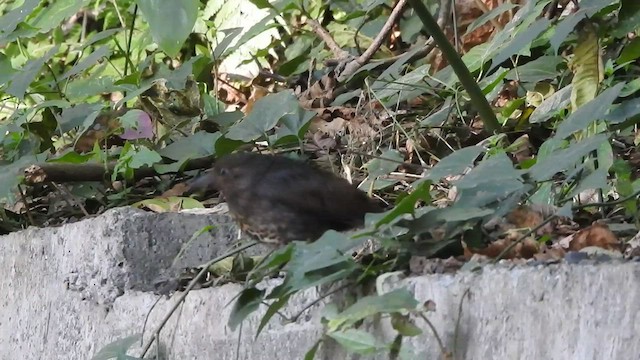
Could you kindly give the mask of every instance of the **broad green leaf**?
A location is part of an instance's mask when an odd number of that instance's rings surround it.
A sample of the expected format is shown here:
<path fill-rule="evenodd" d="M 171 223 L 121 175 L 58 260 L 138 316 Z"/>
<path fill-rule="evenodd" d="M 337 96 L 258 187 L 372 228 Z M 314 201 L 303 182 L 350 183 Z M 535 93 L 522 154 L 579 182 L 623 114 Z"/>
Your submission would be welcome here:
<path fill-rule="evenodd" d="M 256 339 L 258 336 L 273 316 L 278 313 L 279 310 L 288 303 L 288 301 L 291 295 L 284 295 L 276 300 L 270 305 L 265 313 L 262 318 L 258 327 L 256 331 Z"/>
<path fill-rule="evenodd" d="M 364 165 L 368 172 L 368 176 L 375 178 L 383 175 L 387 175 L 391 172 L 397 169 L 398 166 L 403 162 L 404 158 L 402 154 L 398 151 L 394 149 L 390 149 L 384 151 L 380 156 L 372 159 Z"/>
<path fill-rule="evenodd" d="M 247 142 L 253 141 L 265 135 L 267 131 L 273 129 L 281 118 L 287 114 L 293 114 L 298 112 L 299 104 L 291 89 L 277 93 L 268 95 L 256 101 L 250 114 L 244 119 L 230 128 L 226 135 L 227 138 L 234 140 L 239 140 Z"/>
<path fill-rule="evenodd" d="M 561 89 L 543 101 L 532 113 L 529 119 L 529 123 L 538 123 L 546 121 L 555 115 L 560 111 L 566 109 L 570 103 L 571 85 L 569 85 Z"/>
<path fill-rule="evenodd" d="M 627 36 L 628 33 L 632 32 L 637 31 L 640 20 L 640 2 L 633 0 L 621 0 L 621 8 L 618 17 L 618 22 L 615 27 L 611 33 L 611 36 L 618 38 Z"/>
<path fill-rule="evenodd" d="M 519 5 L 508 3 L 510 2 L 506 2 L 488 12 L 487 12 L 480 16 L 476 19 L 470 24 L 468 26 L 466 30 L 465 35 L 469 34 L 489 21 L 497 17 L 503 13 L 512 9 L 519 6 Z"/>
<path fill-rule="evenodd" d="M 601 143 L 608 141 L 608 137 L 602 133 L 585 139 L 578 142 L 571 142 L 566 148 L 556 150 L 543 159 L 539 159 L 535 165 L 529 169 L 529 173 L 532 178 L 537 181 L 545 181 L 549 179 L 557 173 L 569 170 L 574 167 L 576 163 L 582 161 L 582 158 L 599 147 Z M 554 139 L 550 139 L 546 141 L 554 141 Z"/>
<path fill-rule="evenodd" d="M 388 346 L 380 345 L 380 343 L 374 336 L 367 332 L 361 330 L 351 329 L 341 331 L 329 332 L 327 335 L 334 339 L 348 351 L 360 354 L 367 355 L 373 354 L 387 347 Z"/>
<path fill-rule="evenodd" d="M 221 58 L 223 54 L 227 49 L 230 44 L 241 32 L 243 28 L 231 28 L 229 29 L 225 29 L 220 31 L 224 34 L 224 38 L 216 46 L 213 52 L 213 59 L 217 59 Z"/>
<path fill-rule="evenodd" d="M 558 56 L 542 56 L 521 66 L 519 66 L 509 71 L 505 77 L 506 79 L 513 80 L 517 79 L 521 82 L 529 82 L 534 83 L 549 79 L 555 79 L 558 75 L 557 66 L 564 61 L 562 57 Z"/>
<path fill-rule="evenodd" d="M 199 2 L 198 0 L 167 1 L 151 0 L 136 0 L 142 14 L 149 25 L 150 30 L 154 40 L 163 51 L 171 57 L 176 56 L 185 41 L 191 32 L 197 19 Z"/>
<path fill-rule="evenodd" d="M 238 40 L 233 46 L 227 49 L 224 53 L 225 56 L 234 53 L 238 49 L 248 42 L 253 38 L 269 29 L 278 25 L 273 23 L 269 25 L 278 14 L 276 12 L 272 12 L 250 27 Z"/>
<path fill-rule="evenodd" d="M 0 200 L 8 200 L 9 204 L 14 202 L 15 198 L 12 193 L 20 182 L 23 176 L 22 172 L 26 166 L 45 161 L 48 154 L 44 153 L 43 154 L 33 155 L 26 155 L 10 163 L 4 165 L 0 165 Z"/>
<path fill-rule="evenodd" d="M 389 314 L 415 310 L 418 305 L 418 302 L 410 291 L 403 289 L 397 289 L 381 295 L 374 295 L 361 298 L 355 303 L 333 318 L 328 321 L 327 325 L 329 333 L 343 328 L 352 326 L 357 322 L 361 320 L 377 314 Z"/>
<path fill-rule="evenodd" d="M 330 230 L 323 234 L 319 239 L 311 243 L 295 242 L 290 260 L 286 266 L 287 276 L 284 282 L 270 293 L 268 298 L 276 298 L 319 285 L 340 280 L 345 278 L 360 266 L 353 261 L 348 251 L 357 245 L 362 243 L 362 240 L 355 240 L 348 238 L 345 234 Z"/>
<path fill-rule="evenodd" d="M 213 133 L 208 133 L 203 131 L 199 131 L 192 135 L 185 138 L 182 138 L 164 148 L 159 150 L 159 154 L 170 159 L 175 160 L 203 157 L 215 154 L 215 147 L 216 141 L 220 138 L 221 134 L 219 132 Z"/>
<path fill-rule="evenodd" d="M 78 74 L 98 64 L 98 61 L 103 58 L 109 58 L 111 52 L 108 45 L 107 47 L 106 45 L 99 48 L 80 61 L 61 76 L 58 80 L 59 82 L 66 79 L 70 77 Z"/>
<path fill-rule="evenodd" d="M 61 156 L 46 160 L 49 162 L 55 163 L 55 162 L 76 164 L 84 163 L 92 159 L 93 154 L 89 153 L 85 154 L 79 154 L 71 149 Z"/>
<path fill-rule="evenodd" d="M 42 9 L 32 21 L 27 21 L 30 25 L 36 28 L 39 28 L 41 33 L 45 33 L 51 30 L 51 29 L 59 27 L 63 21 L 79 11 L 84 6 L 86 6 L 92 1 L 88 0 L 58 0 L 56 1 L 49 4 L 51 5 Z"/>
<path fill-rule="evenodd" d="M 162 160 L 161 156 L 155 151 L 151 150 L 144 146 L 139 146 L 137 150 L 132 154 L 131 159 L 129 166 L 134 169 L 138 169 L 144 166 L 151 166 L 156 163 Z"/>
<path fill-rule="evenodd" d="M 446 99 L 444 104 L 442 105 L 441 109 L 424 118 L 419 121 L 421 126 L 439 126 L 445 123 L 449 116 L 452 112 L 453 105 L 450 99 Z"/>
<path fill-rule="evenodd" d="M 404 214 L 413 214 L 414 212 L 416 203 L 421 200 L 427 204 L 431 202 L 430 189 L 432 182 L 431 180 L 427 180 L 416 185 L 413 191 L 403 198 L 392 210 L 385 212 L 383 217 L 378 220 L 375 224 L 376 228 L 389 223 Z"/>
<path fill-rule="evenodd" d="M 429 170 L 426 177 L 419 181 L 425 181 L 428 179 L 438 181 L 445 176 L 458 175 L 462 173 L 470 167 L 471 167 L 478 156 L 486 150 L 479 146 L 471 146 L 456 151 L 442 159 L 439 163 Z"/>
<path fill-rule="evenodd" d="M 407 315 L 403 315 L 399 313 L 395 313 L 391 315 L 391 325 L 400 335 L 405 336 L 411 336 L 409 337 L 417 336 L 422 334 L 422 330 L 417 326 L 415 324 L 408 314 Z"/>
<path fill-rule="evenodd" d="M 8 34 L 14 31 L 19 23 L 25 20 L 32 12 L 40 2 L 40 0 L 26 0 L 23 4 L 7 12 L 0 17 L 0 34 Z"/>
<path fill-rule="evenodd" d="M 472 169 L 460 179 L 454 182 L 455 186 L 461 189 L 468 189 L 476 187 L 485 182 L 493 182 L 498 180 L 513 179 L 520 179 L 520 172 L 514 168 L 511 161 L 506 154 L 500 153 L 493 156 L 486 158 L 475 167 Z"/>
<path fill-rule="evenodd" d="M 521 50 L 530 45 L 533 40 L 537 38 L 540 34 L 548 29 L 551 24 L 549 20 L 545 18 L 541 18 L 536 21 L 524 31 L 521 32 L 514 37 L 492 60 L 492 64 L 489 70 L 490 71 L 512 56 L 519 54 Z"/>
<path fill-rule="evenodd" d="M 281 140 L 287 136 L 294 136 L 296 141 L 299 141 L 303 139 L 312 118 L 317 115 L 317 113 L 303 109 L 302 107 L 298 107 L 295 112 L 284 115 L 280 121 L 280 126 L 275 135 L 277 140 Z"/>
<path fill-rule="evenodd" d="M 429 73 L 430 65 L 423 65 L 412 71 L 391 82 L 385 83 L 381 90 L 376 91 L 376 97 L 380 99 L 386 99 L 394 95 L 399 95 L 400 93 L 415 89 L 416 85 L 423 82 L 425 78 Z"/>
<path fill-rule="evenodd" d="M 28 61 L 12 78 L 6 91 L 9 94 L 23 100 L 27 89 L 40 73 L 42 66 L 56 54 L 60 46 L 55 46 L 48 51 L 44 56 Z"/>
<path fill-rule="evenodd" d="M 604 119 L 612 104 L 618 96 L 624 85 L 624 83 L 619 83 L 603 92 L 594 99 L 579 108 L 575 111 L 560 124 L 553 138 L 557 140 L 560 140 L 565 138 L 577 131 L 586 129 L 593 121 Z"/>
<path fill-rule="evenodd" d="M 575 13 L 568 16 L 560 21 L 556 28 L 555 32 L 553 36 L 550 40 L 550 44 L 554 51 L 554 54 L 557 54 L 559 49 L 561 45 L 570 33 L 572 33 L 577 24 L 581 21 L 587 17 L 586 10 L 581 9 Z"/>
<path fill-rule="evenodd" d="M 579 181 L 578 184 L 566 198 L 569 199 L 579 195 L 582 192 L 586 190 L 602 190 L 606 193 L 610 186 L 607 180 L 608 174 L 608 168 L 603 167 L 598 169 Z"/>
<path fill-rule="evenodd" d="M 263 300 L 265 294 L 265 290 L 259 290 L 252 287 L 243 290 L 234 304 L 228 321 L 228 325 L 233 332 L 241 322 L 252 313 L 258 309 Z"/>
<path fill-rule="evenodd" d="M 119 339 L 107 345 L 100 349 L 101 350 L 90 359 L 95 360 L 108 360 L 112 359 L 123 360 L 135 360 L 140 359 L 135 357 L 129 356 L 126 353 L 131 347 L 133 345 L 141 339 L 142 335 L 140 334 L 136 334 L 123 338 Z"/>
<path fill-rule="evenodd" d="M 73 107 L 64 109 L 58 119 L 58 123 L 61 133 L 65 133 L 72 129 L 87 124 L 82 128 L 86 128 L 91 125 L 100 113 L 104 105 L 97 103 L 80 103 Z"/>
<path fill-rule="evenodd" d="M 633 99 L 627 100 L 619 104 L 613 106 L 609 113 L 604 119 L 611 124 L 617 124 L 625 122 L 628 119 L 634 118 L 640 114 L 640 98 Z"/>

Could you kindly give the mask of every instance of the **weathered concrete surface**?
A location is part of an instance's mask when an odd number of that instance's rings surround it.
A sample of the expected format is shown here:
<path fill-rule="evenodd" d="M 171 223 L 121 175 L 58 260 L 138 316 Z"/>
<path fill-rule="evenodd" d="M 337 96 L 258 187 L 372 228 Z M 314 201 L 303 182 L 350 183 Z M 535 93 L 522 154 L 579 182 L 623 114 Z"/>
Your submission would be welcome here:
<path fill-rule="evenodd" d="M 215 222 L 217 227 L 189 244 L 176 267 L 197 265 L 222 253 L 235 241 L 236 231 L 228 217 L 220 215 L 153 214 L 131 209 L 117 209 L 92 219 L 51 229 L 30 229 L 0 238 L 0 292 L 0 359 L 89 359 L 101 348 L 114 340 L 141 332 L 146 316 L 158 298 L 152 291 L 159 275 L 173 274 L 172 262 L 182 246 L 199 229 Z M 582 264 L 545 266 L 487 267 L 482 272 L 409 278 L 396 284 L 411 289 L 421 301 L 434 300 L 437 311 L 428 315 L 447 348 L 454 351 L 458 359 L 637 359 L 640 352 L 640 263 L 612 263 L 597 265 Z M 237 285 L 226 285 L 221 287 L 194 291 L 161 333 L 161 353 L 165 359 L 301 359 L 322 333 L 319 316 L 322 305 L 317 305 L 296 323 L 286 324 L 275 317 L 258 339 L 253 338 L 260 319 L 254 316 L 242 326 L 242 340 L 226 326 L 232 299 L 241 287 Z M 437 359 L 440 352 L 432 334 L 420 319 L 416 321 L 425 334 L 405 342 L 414 349 L 417 359 Z M 151 311 L 145 334 L 145 340 L 175 300 L 164 297 Z M 318 296 L 314 290 L 293 299 L 284 313 L 293 314 Z M 315 358 L 328 360 L 348 358 L 330 342 Z M 388 341 L 394 337 L 387 323 L 381 322 L 367 325 L 380 338 Z M 461 299 L 467 290 L 470 295 L 462 302 L 457 342 L 454 337 Z"/>

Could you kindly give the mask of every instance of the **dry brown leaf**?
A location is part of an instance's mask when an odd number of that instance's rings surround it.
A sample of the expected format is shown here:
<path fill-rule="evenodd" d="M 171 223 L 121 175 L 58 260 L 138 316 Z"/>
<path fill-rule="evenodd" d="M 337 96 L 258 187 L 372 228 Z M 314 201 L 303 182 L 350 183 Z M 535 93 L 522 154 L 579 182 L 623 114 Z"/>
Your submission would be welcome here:
<path fill-rule="evenodd" d="M 256 101 L 264 97 L 269 94 L 269 90 L 261 86 L 256 85 L 252 85 L 251 93 L 250 97 L 246 100 L 246 104 L 241 110 L 245 115 L 250 114 Z"/>
<path fill-rule="evenodd" d="M 584 248 L 593 246 L 611 250 L 620 250 L 620 242 L 614 233 L 610 230 L 606 224 L 599 223 L 595 223 L 590 226 L 579 231 L 578 232 L 563 239 L 557 245 L 567 251 L 578 251 Z"/>
<path fill-rule="evenodd" d="M 171 189 L 170 189 L 164 192 L 161 196 L 161 197 L 182 196 L 189 190 L 189 186 L 186 181 L 182 183 L 175 184 Z"/>

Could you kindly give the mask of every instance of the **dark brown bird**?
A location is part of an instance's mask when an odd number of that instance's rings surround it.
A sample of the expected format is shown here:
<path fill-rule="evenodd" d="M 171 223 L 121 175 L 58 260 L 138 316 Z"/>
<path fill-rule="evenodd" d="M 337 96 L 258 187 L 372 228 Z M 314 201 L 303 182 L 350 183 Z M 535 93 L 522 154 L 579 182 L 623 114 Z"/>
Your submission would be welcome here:
<path fill-rule="evenodd" d="M 249 153 L 237 153 L 222 157 L 215 164 L 212 171 L 197 180 L 191 185 L 192 189 L 203 188 L 220 190 L 226 201 L 232 215 L 239 223 L 242 230 L 257 237 L 262 241 L 274 243 L 287 243 L 294 240 L 316 240 L 327 230 L 345 231 L 363 225 L 365 212 L 382 212 L 382 207 L 344 179 L 331 173 L 319 170 L 303 162 L 284 157 Z"/>

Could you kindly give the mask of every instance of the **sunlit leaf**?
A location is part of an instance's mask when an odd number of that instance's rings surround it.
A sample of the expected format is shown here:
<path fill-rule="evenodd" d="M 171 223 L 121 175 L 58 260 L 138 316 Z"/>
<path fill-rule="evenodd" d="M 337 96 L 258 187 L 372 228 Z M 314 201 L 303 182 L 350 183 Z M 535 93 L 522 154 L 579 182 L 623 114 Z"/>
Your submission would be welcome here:
<path fill-rule="evenodd" d="M 136 0 L 142 14 L 148 23 L 154 40 L 164 52 L 171 57 L 177 56 L 183 43 L 191 32 L 197 19 L 199 0 L 165 1 L 161 3 L 155 0 Z"/>

